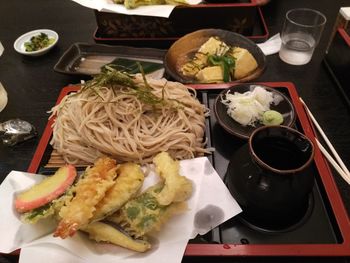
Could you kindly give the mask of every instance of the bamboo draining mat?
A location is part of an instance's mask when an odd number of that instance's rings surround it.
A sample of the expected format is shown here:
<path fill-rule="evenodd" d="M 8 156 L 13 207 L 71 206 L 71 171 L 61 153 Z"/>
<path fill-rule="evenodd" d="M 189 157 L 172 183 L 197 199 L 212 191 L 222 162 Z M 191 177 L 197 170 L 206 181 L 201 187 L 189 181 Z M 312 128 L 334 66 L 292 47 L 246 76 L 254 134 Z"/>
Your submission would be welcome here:
<path fill-rule="evenodd" d="M 47 168 L 57 168 L 65 165 L 66 163 L 61 155 L 55 150 L 55 149 L 51 151 L 50 157 L 47 163 L 44 167 Z M 86 167 L 90 165 L 92 165 L 83 161 L 79 162 L 81 163 L 75 164 L 76 167 Z"/>

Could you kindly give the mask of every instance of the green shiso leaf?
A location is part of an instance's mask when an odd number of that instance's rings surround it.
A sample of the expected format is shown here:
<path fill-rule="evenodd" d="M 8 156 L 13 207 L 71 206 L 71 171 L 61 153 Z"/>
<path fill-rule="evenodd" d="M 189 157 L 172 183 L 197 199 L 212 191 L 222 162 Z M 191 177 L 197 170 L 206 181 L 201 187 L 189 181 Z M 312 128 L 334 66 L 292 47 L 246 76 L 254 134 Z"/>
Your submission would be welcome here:
<path fill-rule="evenodd" d="M 120 71 L 127 72 L 125 73 L 132 74 L 141 73 L 139 65 L 140 64 L 145 74 L 148 74 L 160 69 L 164 66 L 160 63 L 144 61 L 138 61 L 130 59 L 124 58 L 118 58 L 114 60 L 108 65 L 108 66 L 117 70 Z M 105 67 L 104 65 L 103 68 Z"/>

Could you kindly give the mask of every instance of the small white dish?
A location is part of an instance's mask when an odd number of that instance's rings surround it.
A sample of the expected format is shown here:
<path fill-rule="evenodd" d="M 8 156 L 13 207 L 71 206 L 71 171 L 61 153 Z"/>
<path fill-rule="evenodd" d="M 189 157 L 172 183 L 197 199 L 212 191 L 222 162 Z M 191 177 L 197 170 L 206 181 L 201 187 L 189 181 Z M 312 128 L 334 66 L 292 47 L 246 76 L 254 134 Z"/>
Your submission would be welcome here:
<path fill-rule="evenodd" d="M 52 48 L 55 46 L 59 38 L 58 34 L 54 31 L 47 29 L 37 29 L 39 30 L 34 30 L 29 32 L 22 35 L 18 38 L 16 40 L 14 43 L 14 49 L 19 53 L 24 55 L 33 56 L 38 56 L 42 55 L 46 53 Z M 49 38 L 54 38 L 54 42 L 52 43 L 48 46 L 39 50 L 35 51 L 26 51 L 25 48 L 24 43 L 30 41 L 31 37 L 35 36 L 41 34 L 39 33 L 44 33 L 48 35 Z"/>

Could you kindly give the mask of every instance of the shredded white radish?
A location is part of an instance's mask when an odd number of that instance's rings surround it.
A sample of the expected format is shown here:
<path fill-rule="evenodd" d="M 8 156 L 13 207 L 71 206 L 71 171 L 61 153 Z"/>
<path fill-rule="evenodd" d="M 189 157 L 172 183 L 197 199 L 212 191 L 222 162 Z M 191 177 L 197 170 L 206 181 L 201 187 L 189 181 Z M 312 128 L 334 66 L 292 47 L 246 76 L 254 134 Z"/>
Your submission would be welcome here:
<path fill-rule="evenodd" d="M 240 124 L 244 126 L 250 125 L 254 127 L 257 122 L 261 119 L 264 112 L 270 110 L 270 106 L 272 103 L 276 105 L 280 103 L 283 98 L 279 95 L 268 91 L 260 86 L 256 86 L 252 91 L 248 91 L 242 94 L 243 93 L 234 92 L 234 94 L 229 93 L 229 90 L 221 99 L 222 103 L 227 106 L 227 114 Z"/>

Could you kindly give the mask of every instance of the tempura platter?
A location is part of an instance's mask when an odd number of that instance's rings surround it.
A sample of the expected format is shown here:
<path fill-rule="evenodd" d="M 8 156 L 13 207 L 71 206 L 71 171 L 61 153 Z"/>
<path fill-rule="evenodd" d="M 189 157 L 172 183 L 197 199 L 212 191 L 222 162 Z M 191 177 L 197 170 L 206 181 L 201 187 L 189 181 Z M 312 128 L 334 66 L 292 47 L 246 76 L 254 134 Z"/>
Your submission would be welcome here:
<path fill-rule="evenodd" d="M 243 256 L 350 256 L 350 226 L 348 217 L 330 169 L 318 148 L 316 148 L 314 161 L 312 170 L 316 181 L 310 201 L 310 208 L 300 223 L 293 227 L 284 231 L 272 231 L 255 229 L 241 221 L 238 216 L 213 229 L 210 233 L 203 236 L 198 236 L 190 241 L 185 252 L 185 256 L 224 256 L 228 257 Z M 218 94 L 224 89 L 236 84 L 205 85 L 191 85 L 196 89 L 199 100 L 210 109 L 211 113 L 206 119 L 206 136 L 208 140 L 208 147 L 214 147 L 216 151 L 207 156 L 220 176 L 224 180 L 230 157 L 236 150 L 247 142 L 229 135 L 217 122 L 213 110 L 213 105 Z M 60 157 L 52 153 L 52 148 L 49 143 L 52 135 L 52 127 L 53 120 L 49 120 L 27 172 L 46 174 L 52 173 L 52 168 L 56 166 L 52 160 Z M 267 82 L 262 84 L 274 88 L 283 93 L 291 100 L 295 109 L 297 118 L 294 127 L 314 141 L 315 133 L 305 111 L 299 101 L 299 97 L 293 84 L 288 82 Z M 61 92 L 56 102 L 60 102 L 64 96 L 77 90 L 78 86 L 67 86 Z"/>

